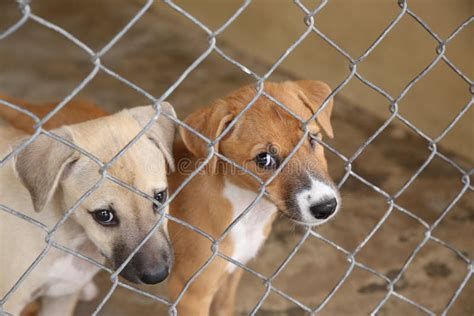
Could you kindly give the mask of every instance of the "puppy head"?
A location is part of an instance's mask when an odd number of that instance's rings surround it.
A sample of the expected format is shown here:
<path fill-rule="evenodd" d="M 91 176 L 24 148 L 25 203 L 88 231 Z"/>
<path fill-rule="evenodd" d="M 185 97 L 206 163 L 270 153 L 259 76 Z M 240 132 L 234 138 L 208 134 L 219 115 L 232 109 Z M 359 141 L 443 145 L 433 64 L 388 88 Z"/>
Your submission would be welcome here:
<path fill-rule="evenodd" d="M 94 192 L 83 201 L 73 214 L 72 218 L 82 226 L 88 236 L 104 256 L 110 260 L 117 269 L 133 250 L 145 237 L 162 215 L 158 212 L 159 206 L 107 179 Z M 101 178 L 98 164 L 67 146 L 41 134 L 36 140 L 19 153 L 15 163 L 17 174 L 29 191 L 36 211 L 48 212 L 52 210 L 54 205 L 58 205 L 64 211 L 71 207 Z M 167 118 L 160 116 L 156 123 L 108 169 L 107 173 L 153 197 L 159 202 L 164 203 L 167 198 L 167 187 L 166 170 L 175 168 L 172 156 L 172 144 L 175 132 L 174 124 Z M 137 135 L 146 123 L 156 114 L 150 105 L 123 111 L 110 116 L 75 125 L 61 128 L 53 132 L 95 156 L 103 162 L 108 162 Z M 167 237 L 166 220 L 136 254 L 122 272 L 123 276 L 133 282 L 150 284 L 159 282 L 167 277 L 172 259 L 172 251 Z M 162 111 L 175 116 L 172 106 L 163 102 Z"/>
<path fill-rule="evenodd" d="M 332 107 L 332 99 L 327 105 L 308 126 L 309 133 L 305 140 L 300 121 L 265 97 L 261 95 L 255 103 L 237 122 L 221 141 L 213 147 L 216 151 L 256 174 L 264 181 L 268 180 L 303 138 L 301 146 L 267 188 L 269 198 L 285 215 L 298 222 L 311 225 L 318 225 L 333 217 L 339 208 L 340 202 L 339 194 L 329 175 L 323 147 L 318 141 L 324 136 L 333 138 L 333 132 L 330 120 Z M 190 115 L 185 122 L 202 134 L 212 140 L 219 136 L 240 111 L 252 100 L 256 93 L 255 88 L 247 86 L 212 104 Z M 319 108 L 331 91 L 324 82 L 304 80 L 300 81 L 277 83 L 265 83 L 265 91 L 284 104 L 294 113 L 305 120 L 309 119 Z M 208 172 L 225 174 L 228 179 L 241 186 L 257 191 L 259 187 L 254 178 L 238 170 L 214 156 L 206 168 Z M 204 159 L 207 155 L 208 147 L 204 142 L 182 127 L 180 133 L 186 146 L 196 156 Z"/>

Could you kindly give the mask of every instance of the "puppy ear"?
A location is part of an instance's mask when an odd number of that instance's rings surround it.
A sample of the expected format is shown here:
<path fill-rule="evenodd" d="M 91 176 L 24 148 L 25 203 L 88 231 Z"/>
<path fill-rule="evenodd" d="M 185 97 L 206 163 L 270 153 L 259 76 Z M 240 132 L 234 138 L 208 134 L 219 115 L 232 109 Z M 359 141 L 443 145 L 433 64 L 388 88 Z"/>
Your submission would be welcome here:
<path fill-rule="evenodd" d="M 196 131 L 210 139 L 211 141 L 217 138 L 232 120 L 235 116 L 228 107 L 225 101 L 221 100 L 217 100 L 211 105 L 194 112 L 187 117 L 184 122 Z M 207 143 L 184 127 L 180 127 L 180 134 L 187 149 L 197 158 L 206 158 L 208 155 L 208 147 Z M 208 167 L 211 172 L 217 172 L 217 157 L 213 156 L 209 162 Z M 214 147 L 215 152 L 219 152 L 219 142 Z"/>
<path fill-rule="evenodd" d="M 300 95 L 303 99 L 303 101 L 311 110 L 314 115 L 319 108 L 323 102 L 326 98 L 331 92 L 331 88 L 325 83 L 320 81 L 310 80 L 300 80 L 295 82 L 298 87 L 303 94 L 304 95 Z M 328 102 L 328 103 L 324 109 L 316 118 L 317 121 L 324 131 L 329 138 L 333 138 L 334 136 L 332 127 L 331 122 L 331 116 L 333 105 L 333 97 Z"/>
<path fill-rule="evenodd" d="M 176 130 L 174 122 L 162 115 L 161 114 L 154 125 L 146 132 L 146 136 L 157 145 L 163 154 L 167 163 L 169 170 L 174 172 L 175 168 L 175 165 L 172 152 L 173 152 L 173 143 Z M 132 117 L 138 121 L 140 125 L 145 125 L 154 117 L 156 113 L 152 106 L 143 106 L 137 107 L 128 110 Z M 176 118 L 176 114 L 171 104 L 167 102 L 161 102 L 161 109 L 162 113 L 166 113 Z"/>
<path fill-rule="evenodd" d="M 41 134 L 30 144 L 26 147 L 17 155 L 15 163 L 16 173 L 30 193 L 34 209 L 38 212 L 42 211 L 51 199 L 57 188 L 60 181 L 65 180 L 70 173 L 72 165 L 80 158 L 80 153 L 69 147 L 45 135 Z M 73 138 L 70 132 L 64 128 L 52 132 L 73 143 Z"/>

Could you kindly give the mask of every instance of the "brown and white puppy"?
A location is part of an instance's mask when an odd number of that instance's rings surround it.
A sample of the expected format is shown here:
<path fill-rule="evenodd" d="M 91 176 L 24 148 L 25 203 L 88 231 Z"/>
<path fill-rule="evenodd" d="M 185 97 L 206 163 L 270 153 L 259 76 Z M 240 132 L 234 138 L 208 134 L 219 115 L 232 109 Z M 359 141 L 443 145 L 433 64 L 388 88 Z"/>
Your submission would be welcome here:
<path fill-rule="evenodd" d="M 0 168 L 0 203 L 3 209 L 13 209 L 43 223 L 49 230 L 61 219 L 69 208 L 100 179 L 99 166 L 92 160 L 67 146 L 44 135 L 40 135 L 37 139 L 26 147 L 14 158 Z M 72 215 L 53 235 L 53 241 L 76 250 L 100 262 L 110 261 L 114 268 L 119 267 L 131 252 L 144 238 L 161 216 L 157 211 L 158 205 L 106 179 L 97 189 L 82 202 Z M 0 307 L 5 312 L 18 316 L 25 305 L 42 296 L 42 308 L 39 315 L 71 315 L 79 298 L 91 298 L 95 290 L 91 280 L 98 270 L 96 266 L 51 247 L 47 254 Z M 173 169 L 172 147 L 175 131 L 173 122 L 161 115 L 157 123 L 122 155 L 106 172 L 111 175 L 155 198 L 159 202 L 165 202 L 168 185 L 166 175 L 167 168 Z M 52 131 L 90 153 L 103 162 L 108 162 L 140 132 L 143 126 L 156 114 L 150 105 L 124 111 L 102 118 L 60 128 Z M 32 262 L 46 248 L 45 231 L 0 210 L 0 297 L 4 297 Z M 172 259 L 172 253 L 165 221 L 126 266 L 121 275 L 132 282 L 154 284 L 164 280 L 168 275 Z M 24 133 L 0 122 L 0 157 L 5 157 L 20 141 L 28 138 Z M 171 105 L 164 103 L 161 109 L 171 115 L 176 116 Z"/>
<path fill-rule="evenodd" d="M 323 133 L 330 137 L 334 137 L 330 121 L 333 100 L 308 127 L 310 133 L 290 161 L 266 188 L 268 195 L 259 200 L 253 207 L 232 229 L 216 250 L 244 265 L 255 256 L 269 234 L 275 215 L 279 211 L 298 223 L 310 225 L 319 225 L 332 218 L 339 208 L 340 200 L 338 192 L 329 175 L 322 145 L 318 143 Z M 215 239 L 219 238 L 229 225 L 253 203 L 260 190 L 260 183 L 249 175 L 240 171 L 228 163 L 213 156 L 204 170 L 189 182 L 171 204 L 171 214 L 195 226 Z M 304 136 L 300 122 L 262 95 L 213 149 L 258 176 L 266 182 Z M 243 270 L 232 263 L 217 256 L 189 286 L 180 299 L 178 310 L 179 315 L 233 315 L 235 294 Z M 170 235 L 175 252 L 175 265 L 169 280 L 171 299 L 177 299 L 190 278 L 211 257 L 213 245 L 210 240 L 183 226 L 170 221 Z M 186 118 L 185 123 L 211 140 L 216 139 L 241 110 L 252 100 L 256 93 L 255 87 L 247 86 L 193 113 Z M 331 91 L 327 84 L 317 81 L 297 81 L 278 83 L 265 83 L 265 91 L 284 104 L 292 111 L 305 120 L 311 117 Z M 208 145 L 186 129 L 180 128 L 182 142 L 177 142 L 174 151 L 179 170 L 170 178 L 170 187 L 173 192 L 208 155 Z"/>

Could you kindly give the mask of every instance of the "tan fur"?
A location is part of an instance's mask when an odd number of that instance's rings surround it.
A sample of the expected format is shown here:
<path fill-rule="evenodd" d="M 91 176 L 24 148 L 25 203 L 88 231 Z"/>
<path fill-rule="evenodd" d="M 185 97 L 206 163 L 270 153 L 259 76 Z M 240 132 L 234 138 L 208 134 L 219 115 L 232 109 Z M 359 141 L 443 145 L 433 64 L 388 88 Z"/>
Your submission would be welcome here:
<path fill-rule="evenodd" d="M 235 168 L 213 157 L 203 171 L 188 183 L 173 202 L 170 211 L 172 215 L 191 224 L 214 238 L 218 238 L 232 221 L 232 204 L 223 194 L 224 182 L 229 181 L 237 186 L 258 192 L 258 183 L 248 175 L 236 174 Z M 260 97 L 252 107 L 214 149 L 260 176 L 264 182 L 271 174 L 258 169 L 253 162 L 253 157 L 266 148 L 270 140 L 277 143 L 280 154 L 284 156 L 288 154 L 303 135 L 300 129 L 300 124 L 283 110 L 264 97 Z M 233 315 L 235 301 L 235 293 L 243 271 L 238 268 L 230 274 L 226 272 L 229 263 L 218 256 L 211 263 L 191 284 L 177 306 L 179 315 L 205 316 L 210 315 Z M 169 280 L 170 297 L 176 299 L 189 279 L 211 256 L 211 241 L 197 233 L 174 222 L 169 223 L 170 236 L 175 252 L 175 265 Z M 213 141 L 255 95 L 255 87 L 247 86 L 191 114 L 186 120 L 189 125 Z M 331 91 L 327 84 L 317 81 L 305 80 L 301 81 L 265 84 L 265 91 L 286 105 L 303 119 L 308 119 L 318 108 Z M 286 209 L 284 202 L 287 190 L 295 181 L 295 175 L 290 172 L 284 172 L 292 165 L 297 167 L 301 161 L 313 161 L 319 175 L 330 182 L 327 165 L 322 146 L 318 146 L 315 150 L 311 150 L 306 140 L 303 145 L 280 175 L 267 188 L 271 200 L 287 217 L 294 218 L 295 214 Z M 182 141 L 176 141 L 174 148 L 174 154 L 178 170 L 170 176 L 170 188 L 173 192 L 207 156 L 207 145 L 196 137 L 181 129 Z M 329 137 L 334 137 L 330 121 L 333 100 L 329 100 L 327 106 L 318 116 L 316 121 L 309 124 L 308 129 L 315 133 L 323 132 Z M 231 257 L 234 248 L 234 241 L 228 236 L 219 244 L 218 251 Z M 264 230 L 264 235 L 269 236 L 273 215 Z"/>
<path fill-rule="evenodd" d="M 52 228 L 75 202 L 100 179 L 99 166 L 87 157 L 80 155 L 66 146 L 41 134 L 37 139 L 0 169 L 0 203 L 37 220 Z M 54 240 L 100 262 L 110 259 L 116 269 L 129 252 L 139 244 L 160 217 L 154 210 L 151 202 L 106 179 L 99 188 L 86 198 L 54 236 Z M 53 248 L 6 302 L 4 310 L 18 316 L 25 305 L 38 297 L 43 297 L 40 315 L 71 315 L 80 296 L 83 288 L 91 288 L 89 283 L 98 269 L 86 262 Z M 167 119 L 160 117 L 157 123 L 112 165 L 107 173 L 153 197 L 155 191 L 167 188 L 166 165 L 173 165 L 171 154 L 174 129 Z M 105 162 L 109 161 L 142 130 L 143 126 L 155 114 L 150 106 L 123 111 L 113 115 L 75 125 L 66 126 L 52 131 Z M 28 266 L 46 246 L 43 232 L 32 225 L 2 211 L 0 215 L 0 296 L 5 295 Z M 137 274 L 160 265 L 169 266 L 171 255 L 165 222 L 149 240 L 126 267 L 124 271 L 126 277 L 140 279 Z M 0 125 L 0 154 L 2 158 L 17 145 L 28 137 L 20 131 L 8 126 Z M 115 227 L 105 227 L 96 222 L 89 212 L 112 206 L 121 224 Z M 164 105 L 164 111 L 174 115 L 171 105 Z"/>

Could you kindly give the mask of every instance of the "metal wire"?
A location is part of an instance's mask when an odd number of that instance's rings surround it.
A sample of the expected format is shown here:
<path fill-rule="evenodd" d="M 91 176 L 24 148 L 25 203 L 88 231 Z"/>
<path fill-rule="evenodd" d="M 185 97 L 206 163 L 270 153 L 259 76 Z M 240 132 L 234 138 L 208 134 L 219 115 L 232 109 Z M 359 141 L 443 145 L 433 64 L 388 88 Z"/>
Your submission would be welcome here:
<path fill-rule="evenodd" d="M 280 56 L 265 74 L 259 75 L 221 50 L 217 44 L 217 37 L 237 19 L 248 7 L 252 0 L 246 0 L 215 32 L 171 0 L 161 1 L 208 34 L 208 47 L 158 99 L 142 88 L 103 65 L 101 59 L 133 26 L 152 6 L 154 0 L 149 0 L 132 18 L 103 48 L 96 52 L 64 29 L 34 14 L 27 0 L 20 0 L 17 7 L 22 17 L 0 34 L 0 40 L 12 35 L 29 20 L 63 36 L 89 56 L 93 69 L 43 120 L 17 105 L 0 99 L 0 104 L 27 115 L 34 120 L 35 131 L 31 138 L 0 160 L 0 168 L 4 165 L 41 134 L 56 140 L 88 157 L 99 165 L 101 178 L 65 213 L 63 218 L 50 229 L 42 223 L 4 205 L 0 205 L 0 211 L 17 217 L 43 230 L 46 235 L 44 249 L 24 272 L 14 285 L 0 300 L 0 314 L 8 314 L 3 309 L 4 304 L 47 254 L 53 248 L 92 264 L 110 275 L 112 286 L 95 309 L 93 315 L 98 315 L 118 286 L 167 306 L 171 315 L 177 314 L 176 306 L 197 276 L 217 257 L 226 260 L 261 280 L 265 289 L 249 315 L 256 315 L 270 293 L 274 293 L 291 302 L 310 315 L 315 315 L 323 310 L 351 274 L 355 266 L 376 276 L 386 283 L 387 292 L 373 308 L 371 315 L 376 315 L 391 297 L 396 297 L 426 314 L 436 315 L 430 308 L 408 298 L 396 291 L 396 285 L 417 255 L 429 240 L 448 249 L 466 265 L 466 274 L 441 313 L 446 316 L 472 276 L 474 269 L 473 260 L 450 244 L 432 235 L 433 230 L 439 225 L 465 192 L 474 190 L 470 180 L 474 169 L 465 170 L 454 161 L 439 151 L 437 145 L 469 109 L 473 103 L 472 94 L 474 89 L 472 80 L 445 55 L 447 45 L 474 20 L 473 16 L 463 22 L 444 40 L 431 29 L 429 25 L 410 8 L 406 1 L 397 1 L 401 10 L 360 57 L 353 57 L 334 41 L 317 28 L 314 22 L 317 15 L 322 11 L 330 0 L 323 0 L 312 12 L 298 0 L 293 3 L 305 14 L 303 22 L 307 28 Z M 340 189 L 351 176 L 387 200 L 388 208 L 382 217 L 353 251 L 349 251 L 318 233 L 314 228 L 306 227 L 305 233 L 270 277 L 263 275 L 219 251 L 219 244 L 237 223 L 252 210 L 253 206 L 267 194 L 266 186 L 270 184 L 297 151 L 306 137 L 306 125 L 318 115 L 335 95 L 352 80 L 358 80 L 387 99 L 391 115 L 385 121 L 351 156 L 347 157 L 325 142 L 319 142 L 345 163 L 345 173 L 337 185 Z M 77 207 L 105 181 L 110 181 L 154 202 L 152 197 L 110 175 L 107 171 L 151 126 L 161 114 L 208 143 L 208 156 L 202 165 L 192 172 L 160 210 L 170 203 L 191 180 L 215 156 L 250 175 L 260 183 L 260 190 L 254 201 L 227 228 L 219 238 L 215 239 L 205 232 L 168 214 L 164 214 L 138 246 L 133 250 L 123 264 L 115 271 L 88 257 L 55 241 L 54 234 L 73 213 Z M 156 115 L 128 145 L 121 149 L 112 160 L 104 164 L 91 154 L 57 135 L 43 129 L 43 125 L 69 102 L 100 72 L 110 75 L 146 97 L 154 106 Z M 160 111 L 160 105 L 212 52 L 216 52 L 227 61 L 255 80 L 256 95 L 242 110 L 216 140 L 212 141 L 182 122 Z M 175 302 L 121 282 L 117 276 L 166 218 L 192 230 L 211 241 L 211 254 L 204 264 L 188 280 Z M 264 182 L 260 178 L 228 158 L 214 151 L 214 145 L 224 137 L 259 97 L 267 98 L 301 122 L 305 134 L 271 178 Z M 347 60 L 350 73 L 333 91 L 309 120 L 303 120 L 285 105 L 265 91 L 265 82 L 283 61 L 309 36 L 317 36 L 332 47 Z M 356 69 L 398 24 L 402 17 L 411 18 L 437 42 L 436 57 L 418 74 L 409 82 L 398 96 L 394 97 L 375 84 L 366 79 Z M 381 133 L 396 119 L 424 139 L 431 154 L 416 171 L 395 194 L 390 194 L 361 176 L 352 169 L 352 164 Z M 471 99 L 441 133 L 436 138 L 431 138 L 399 113 L 398 104 L 417 82 L 429 73 L 432 68 L 440 62 L 444 63 L 465 82 L 471 93 Z M 308 306 L 274 286 L 273 281 L 287 265 L 306 241 L 312 237 L 322 241 L 344 255 L 349 263 L 349 267 L 337 283 L 317 306 Z M 417 221 L 425 230 L 424 238 L 418 244 L 398 271 L 397 275 L 391 278 L 371 267 L 356 260 L 356 256 L 383 225 L 393 212 L 399 212 Z M 397 204 L 396 200 L 437 156 L 458 170 L 462 188 L 440 215 L 431 225 L 410 211 Z"/>

